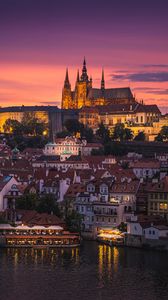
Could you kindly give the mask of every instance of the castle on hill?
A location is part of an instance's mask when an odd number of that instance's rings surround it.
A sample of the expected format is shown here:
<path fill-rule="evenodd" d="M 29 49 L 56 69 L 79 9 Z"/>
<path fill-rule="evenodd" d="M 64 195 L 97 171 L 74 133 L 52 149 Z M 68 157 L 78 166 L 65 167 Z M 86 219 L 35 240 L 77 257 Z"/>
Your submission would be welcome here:
<path fill-rule="evenodd" d="M 74 91 L 71 90 L 71 85 L 69 80 L 68 69 L 66 70 L 66 74 L 65 78 L 64 85 L 62 92 L 62 109 L 79 109 L 83 107 L 87 107 L 100 105 L 121 104 L 130 104 L 135 102 L 135 98 L 134 98 L 131 90 L 129 87 L 119 88 L 105 88 L 104 70 L 102 70 L 102 75 L 100 88 L 93 88 L 92 80 L 91 76 L 89 79 L 87 72 L 86 61 L 84 57 L 82 72 L 81 77 L 78 70 L 77 77 Z"/>

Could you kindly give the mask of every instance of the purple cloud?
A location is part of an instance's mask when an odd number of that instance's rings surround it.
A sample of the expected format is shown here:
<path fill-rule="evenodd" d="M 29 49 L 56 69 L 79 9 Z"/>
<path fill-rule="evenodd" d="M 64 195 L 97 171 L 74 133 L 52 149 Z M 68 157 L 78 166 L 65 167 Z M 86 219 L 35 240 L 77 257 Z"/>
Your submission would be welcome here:
<path fill-rule="evenodd" d="M 168 72 L 145 72 L 147 73 L 142 72 L 144 73 L 139 73 L 123 74 L 118 75 L 114 74 L 110 75 L 112 76 L 112 80 L 128 80 L 134 82 L 167 82 L 168 80 Z"/>

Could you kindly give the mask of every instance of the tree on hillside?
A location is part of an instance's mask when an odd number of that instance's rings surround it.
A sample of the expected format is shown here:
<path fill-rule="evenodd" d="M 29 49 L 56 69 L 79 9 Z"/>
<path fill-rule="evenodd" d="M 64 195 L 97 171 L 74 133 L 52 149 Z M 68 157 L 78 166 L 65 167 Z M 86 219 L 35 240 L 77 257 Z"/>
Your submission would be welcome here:
<path fill-rule="evenodd" d="M 41 196 L 39 199 L 38 203 L 36 207 L 37 212 L 42 213 L 49 213 L 49 214 L 53 213 L 53 214 L 58 216 L 62 215 L 60 213 L 60 209 L 59 211 L 58 205 L 54 196 L 55 195 L 50 194 L 46 194 L 46 195 Z"/>
<path fill-rule="evenodd" d="M 20 122 L 16 120 L 8 119 L 6 121 L 3 127 L 6 134 L 7 133 L 12 133 L 15 135 L 26 135 L 39 136 L 43 135 L 44 132 L 48 130 L 48 125 L 44 122 L 37 118 L 34 113 L 29 112 L 25 112 L 23 115 L 22 121 Z"/>
<path fill-rule="evenodd" d="M 82 217 L 79 213 L 73 210 L 74 211 L 69 212 L 65 219 L 68 229 L 73 232 L 79 232 L 81 231 Z"/>
<path fill-rule="evenodd" d="M 70 132 L 70 135 L 77 135 L 75 134 L 79 133 L 81 138 L 85 138 L 87 141 L 88 142 L 92 142 L 94 136 L 93 134 L 93 130 L 90 128 L 86 126 L 85 126 L 76 119 L 70 119 L 66 121 L 64 125 L 65 126 L 67 131 L 64 131 L 68 133 L 67 134 L 68 136 Z"/>
<path fill-rule="evenodd" d="M 135 135 L 134 141 L 145 141 L 146 137 L 145 133 L 141 131 L 141 132 L 138 133 L 136 137 Z"/>
<path fill-rule="evenodd" d="M 24 112 L 23 117 L 21 122 L 23 127 L 24 134 L 37 136 L 39 135 L 43 135 L 43 132 L 48 129 L 46 128 L 48 127 L 46 123 L 37 118 L 34 112 Z"/>
<path fill-rule="evenodd" d="M 127 154 L 128 152 L 125 146 L 124 146 L 117 142 L 116 143 L 112 142 L 110 142 L 104 145 L 104 155 L 112 155 L 121 156 Z"/>
<path fill-rule="evenodd" d="M 158 142 L 163 142 L 163 138 L 161 134 L 160 133 L 156 136 L 155 141 Z"/>
<path fill-rule="evenodd" d="M 115 125 L 114 130 L 112 137 L 113 140 L 126 141 L 131 140 L 133 137 L 132 131 L 128 128 L 125 128 L 125 125 L 121 123 L 119 123 Z"/>
<path fill-rule="evenodd" d="M 107 129 L 103 123 L 100 123 L 99 126 L 98 130 L 96 131 L 96 135 L 104 142 L 102 143 L 106 143 L 110 141 L 110 133 L 108 129 L 108 127 Z"/>
<path fill-rule="evenodd" d="M 35 210 L 40 213 L 52 213 L 58 216 L 61 216 L 60 211 L 58 207 L 58 205 L 53 195 L 51 194 L 44 195 L 42 196 L 35 194 L 26 194 L 24 195 L 19 197 L 16 201 L 16 208 L 19 209 L 31 210 Z"/>
<path fill-rule="evenodd" d="M 76 119 L 69 119 L 67 120 L 66 120 L 64 125 L 67 131 L 71 133 L 72 134 L 76 135 L 76 133 L 80 132 L 84 127 L 85 126 Z"/>
<path fill-rule="evenodd" d="M 155 137 L 155 141 L 160 141 L 160 142 L 164 141 L 168 141 L 168 126 L 163 126 L 160 132 L 156 138 Z"/>
<path fill-rule="evenodd" d="M 38 201 L 38 196 L 35 194 L 26 194 L 24 195 L 19 197 L 16 201 L 16 208 L 19 209 L 32 210 L 36 210 L 37 205 Z"/>
<path fill-rule="evenodd" d="M 16 135 L 21 135 L 23 131 L 23 127 L 21 123 L 19 121 L 11 119 L 7 119 L 4 124 L 3 127 L 5 133 L 12 133 Z"/>
<path fill-rule="evenodd" d="M 89 143 L 93 141 L 94 133 L 93 135 L 93 130 L 92 129 L 88 127 L 84 127 L 81 131 L 81 138 L 82 138 L 86 139 L 88 143 Z"/>

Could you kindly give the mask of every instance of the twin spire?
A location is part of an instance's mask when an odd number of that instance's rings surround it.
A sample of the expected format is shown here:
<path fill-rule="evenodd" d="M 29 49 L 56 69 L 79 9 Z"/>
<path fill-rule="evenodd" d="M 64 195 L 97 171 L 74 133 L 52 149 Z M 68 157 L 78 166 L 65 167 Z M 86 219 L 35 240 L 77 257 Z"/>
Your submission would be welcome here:
<path fill-rule="evenodd" d="M 105 86 L 104 73 L 104 69 L 102 69 L 102 74 L 101 85 L 101 89 L 104 90 L 105 90 Z"/>
<path fill-rule="evenodd" d="M 85 56 L 84 58 L 82 72 L 81 78 L 79 75 L 79 68 L 77 72 L 77 77 L 76 81 L 77 83 L 81 81 L 85 82 L 89 82 L 89 79 L 87 74 L 86 61 Z M 70 82 L 69 80 L 68 67 L 66 70 L 66 74 L 64 84 L 64 88 L 71 88 Z M 102 69 L 102 73 L 101 86 L 101 90 L 103 90 L 104 92 L 105 88 L 104 71 L 104 69 Z M 91 76 L 90 81 L 92 84 L 92 78 Z"/>

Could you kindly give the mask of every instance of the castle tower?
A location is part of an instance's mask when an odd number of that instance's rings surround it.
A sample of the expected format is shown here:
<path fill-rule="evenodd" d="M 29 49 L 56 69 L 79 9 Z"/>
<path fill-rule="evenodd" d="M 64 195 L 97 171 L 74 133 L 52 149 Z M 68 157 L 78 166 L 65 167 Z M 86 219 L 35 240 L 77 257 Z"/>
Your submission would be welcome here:
<path fill-rule="evenodd" d="M 82 82 L 88 82 L 88 78 L 86 64 L 85 56 L 84 58 L 83 65 L 81 79 Z"/>
<path fill-rule="evenodd" d="M 64 85 L 62 92 L 62 108 L 64 109 L 68 109 L 73 108 L 72 98 L 71 87 L 69 79 L 68 71 L 68 67 L 66 70 L 66 74 L 65 78 Z"/>

